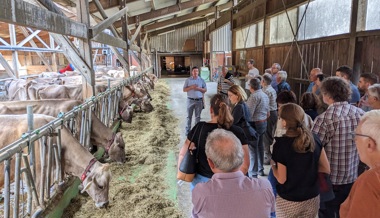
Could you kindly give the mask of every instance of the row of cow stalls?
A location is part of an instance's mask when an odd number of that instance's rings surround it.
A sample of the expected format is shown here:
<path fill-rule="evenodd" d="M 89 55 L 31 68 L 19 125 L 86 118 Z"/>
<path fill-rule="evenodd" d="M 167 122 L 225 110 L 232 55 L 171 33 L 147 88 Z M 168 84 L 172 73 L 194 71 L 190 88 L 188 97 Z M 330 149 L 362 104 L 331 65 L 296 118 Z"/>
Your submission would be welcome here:
<path fill-rule="evenodd" d="M 93 181 L 83 180 L 92 164 L 96 165 L 96 160 L 89 152 L 85 151 L 85 155 L 80 156 L 80 150 L 87 150 L 91 147 L 90 142 L 93 115 L 97 116 L 102 123 L 115 131 L 120 123 L 112 124 L 114 120 L 118 117 L 119 104 L 127 85 L 135 84 L 150 72 L 152 72 L 152 67 L 145 70 L 138 75 L 123 80 L 117 85 L 109 88 L 104 92 L 90 98 L 67 113 L 61 113 L 58 117 L 49 122 L 45 120 L 42 124 L 33 123 L 33 117 L 37 118 L 41 115 L 34 114 L 31 108 L 27 108 L 29 124 L 21 138 L 0 149 L 0 170 L 5 173 L 0 177 L 0 182 L 4 188 L 2 192 L 3 202 L 0 214 L 1 217 L 47 217 L 51 207 L 57 205 L 59 201 L 65 199 L 64 193 L 77 193 L 77 191 L 66 192 L 65 190 L 73 189 L 77 190 L 79 180 L 72 177 L 63 177 L 63 170 L 61 163 L 62 158 L 68 155 L 72 155 L 71 159 L 66 161 L 70 161 L 72 165 L 79 164 L 84 165 L 80 167 L 87 169 L 83 172 L 81 169 L 79 174 L 73 171 L 73 176 L 82 177 L 84 188 L 94 200 L 97 206 L 102 206 L 105 202 L 98 199 L 93 195 L 99 194 L 96 189 L 96 185 L 88 185 Z M 79 142 L 70 134 L 78 133 L 74 130 L 77 125 L 79 129 Z M 108 170 L 106 164 L 101 164 L 100 168 L 104 171 Z M 86 160 L 86 155 L 91 155 L 90 166 Z M 102 185 L 99 179 L 94 181 L 98 186 Z M 77 116 L 80 116 L 80 123 L 74 123 L 78 121 Z M 71 131 L 67 137 L 67 128 Z M 38 149 L 34 145 L 39 143 Z M 33 126 L 39 128 L 33 130 Z M 68 145 L 70 141 L 70 149 L 68 149 Z M 67 138 L 75 139 L 71 140 Z"/>

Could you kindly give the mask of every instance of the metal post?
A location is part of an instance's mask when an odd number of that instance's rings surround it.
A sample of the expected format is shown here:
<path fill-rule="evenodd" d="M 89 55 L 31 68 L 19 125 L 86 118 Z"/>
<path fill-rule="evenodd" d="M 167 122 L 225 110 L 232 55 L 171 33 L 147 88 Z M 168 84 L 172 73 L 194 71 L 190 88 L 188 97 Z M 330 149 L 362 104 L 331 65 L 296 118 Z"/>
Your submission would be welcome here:
<path fill-rule="evenodd" d="M 15 74 L 16 78 L 19 78 L 19 74 L 18 57 L 18 53 L 15 49 L 14 51 L 13 49 L 12 54 L 13 70 Z M 13 24 L 9 24 L 9 32 L 10 36 L 11 46 L 16 46 L 17 44 L 16 36 L 15 27 Z"/>
<path fill-rule="evenodd" d="M 35 145 L 34 141 L 29 141 L 29 147 L 30 159 L 30 163 L 32 175 L 34 179 L 36 178 L 36 174 L 35 159 Z M 28 107 L 27 105 L 27 112 L 28 128 L 28 132 L 32 132 L 34 129 L 34 125 L 33 120 L 34 122 L 33 110 L 33 106 L 29 105 Z"/>
<path fill-rule="evenodd" d="M 41 167 L 40 184 L 40 201 L 43 206 L 44 204 L 44 198 L 45 184 L 46 170 L 45 171 L 46 167 L 45 155 L 46 153 L 46 136 L 44 136 L 39 140 L 41 141 L 40 146 Z"/>
<path fill-rule="evenodd" d="M 21 157 L 21 152 L 18 152 L 16 155 L 15 168 L 15 182 L 14 199 L 13 217 L 16 218 L 17 218 L 19 213 L 19 204 L 20 186 L 20 177 L 21 171 L 20 173 Z"/>
<path fill-rule="evenodd" d="M 51 180 L 51 176 L 52 154 L 53 138 L 52 136 L 48 136 L 47 151 L 47 157 L 46 180 L 46 194 L 45 198 L 48 199 L 50 198 L 50 192 Z"/>
<path fill-rule="evenodd" d="M 29 164 L 28 165 L 27 155 L 23 155 L 22 157 L 23 159 L 23 163 L 25 167 L 25 171 L 26 175 L 25 176 L 25 180 L 27 184 L 28 188 L 28 213 L 31 214 L 32 208 L 32 196 L 35 200 L 35 205 L 38 206 L 40 205 L 37 191 L 36 189 L 34 180 L 31 174 L 31 170 Z"/>
<path fill-rule="evenodd" d="M 10 174 L 11 176 L 10 168 L 11 162 L 10 164 L 10 159 L 6 159 L 4 163 L 5 164 L 4 173 L 4 195 L 3 193 L 4 199 L 4 217 L 9 217 L 10 215 Z"/>
<path fill-rule="evenodd" d="M 59 180 L 57 181 L 62 182 L 62 175 L 61 160 L 62 156 L 61 155 L 61 147 L 62 149 L 61 142 L 61 129 L 56 130 L 58 131 L 57 145 L 59 164 L 60 168 L 59 166 Z"/>

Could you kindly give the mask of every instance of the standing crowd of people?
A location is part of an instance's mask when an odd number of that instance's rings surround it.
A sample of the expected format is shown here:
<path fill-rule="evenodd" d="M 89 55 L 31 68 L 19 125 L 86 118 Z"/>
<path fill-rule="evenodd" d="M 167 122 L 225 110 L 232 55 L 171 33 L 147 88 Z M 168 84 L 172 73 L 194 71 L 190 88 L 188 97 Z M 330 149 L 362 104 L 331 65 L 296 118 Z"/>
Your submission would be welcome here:
<path fill-rule="evenodd" d="M 296 96 L 287 82 L 287 72 L 281 69 L 280 64 L 276 63 L 261 76 L 252 59 L 247 62 L 248 72 L 244 86 L 236 85 L 232 75 L 225 66 L 218 79 L 218 93 L 211 98 L 209 111 L 212 118 L 206 122 L 200 122 L 200 115 L 204 105 L 204 94 L 207 90 L 206 83 L 198 75 L 198 69 L 194 67 L 190 78 L 186 80 L 182 91 L 187 92 L 187 121 L 186 132 L 187 138 L 179 153 L 178 164 L 179 166 L 189 146 L 197 155 L 196 174 L 191 184 L 193 208 L 192 217 L 251 217 L 255 218 L 274 217 L 308 217 L 312 218 L 365 217 L 380 217 L 377 207 L 380 203 L 380 117 L 380 87 L 378 76 L 372 73 L 362 73 L 357 86 L 352 83 L 353 71 L 349 66 L 338 66 L 335 76 L 326 77 L 320 68 L 311 69 L 309 76 L 310 84 L 305 93 L 300 96 L 299 105 Z M 264 165 L 269 165 L 270 172 L 264 173 Z M 191 126 L 193 113 L 195 113 L 195 126 Z"/>

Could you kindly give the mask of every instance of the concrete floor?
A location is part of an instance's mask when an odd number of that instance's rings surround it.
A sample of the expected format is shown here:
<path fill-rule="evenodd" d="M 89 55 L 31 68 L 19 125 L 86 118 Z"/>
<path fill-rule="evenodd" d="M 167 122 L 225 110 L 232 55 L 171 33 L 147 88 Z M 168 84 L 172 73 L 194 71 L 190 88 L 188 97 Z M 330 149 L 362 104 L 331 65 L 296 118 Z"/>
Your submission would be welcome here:
<path fill-rule="evenodd" d="M 178 145 L 178 150 L 181 148 L 186 138 L 185 132 L 187 112 L 186 109 L 186 104 L 187 94 L 183 90 L 183 86 L 186 78 L 163 78 L 167 82 L 171 89 L 171 103 L 174 114 L 179 120 L 178 128 L 180 133 L 180 142 Z M 178 191 L 177 196 L 179 208 L 181 209 L 185 217 L 191 217 L 191 210 L 192 208 L 190 188 L 190 183 L 184 182 L 178 182 L 177 185 Z M 205 94 L 205 108 L 202 112 L 201 117 L 201 121 L 206 121 L 210 120 L 210 115 L 209 111 L 210 105 L 210 98 L 216 94 L 216 90 L 217 84 L 214 82 L 207 82 L 207 91 Z M 194 120 L 193 123 L 194 126 Z"/>
<path fill-rule="evenodd" d="M 187 95 L 183 91 L 183 86 L 186 78 L 180 78 L 162 78 L 162 80 L 165 80 L 171 89 L 171 103 L 174 114 L 179 120 L 178 126 L 180 134 L 180 142 L 178 145 L 178 150 L 181 148 L 186 138 L 185 134 L 186 120 L 187 115 L 186 108 L 186 101 Z M 177 196 L 178 204 L 183 213 L 185 218 L 191 217 L 191 212 L 192 208 L 190 188 L 190 183 L 180 181 L 176 184 L 178 189 Z M 201 117 L 201 121 L 210 121 L 210 115 L 209 111 L 210 105 L 210 98 L 217 93 L 217 82 L 207 82 L 207 91 L 205 94 L 205 108 L 202 112 Z M 265 166 L 265 172 L 268 173 L 269 171 L 269 166 Z"/>

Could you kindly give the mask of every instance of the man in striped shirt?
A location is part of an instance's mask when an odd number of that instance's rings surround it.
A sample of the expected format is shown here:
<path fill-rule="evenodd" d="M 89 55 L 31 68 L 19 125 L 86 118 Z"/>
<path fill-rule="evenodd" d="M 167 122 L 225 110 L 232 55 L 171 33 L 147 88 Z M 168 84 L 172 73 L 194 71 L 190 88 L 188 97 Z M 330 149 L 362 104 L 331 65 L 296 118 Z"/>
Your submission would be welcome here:
<path fill-rule="evenodd" d="M 218 80 L 218 86 L 217 88 L 218 94 L 222 94 L 223 96 L 227 98 L 228 96 L 227 92 L 230 87 L 235 84 L 234 79 L 232 74 L 228 72 L 228 67 L 224 66 L 223 68 L 222 66 L 222 72 Z"/>
<path fill-rule="evenodd" d="M 269 109 L 270 113 L 269 117 L 267 121 L 267 128 L 265 132 L 263 137 L 264 149 L 264 162 L 265 166 L 270 164 L 271 156 L 270 146 L 273 144 L 274 138 L 274 134 L 276 129 L 278 116 L 277 111 L 277 104 L 276 102 L 277 94 L 275 90 L 271 85 L 272 79 L 272 75 L 268 73 L 265 73 L 261 82 L 263 92 L 268 96 L 269 100 Z"/>
<path fill-rule="evenodd" d="M 249 176 L 257 177 L 257 175 L 264 176 L 264 168 L 263 166 L 264 156 L 263 135 L 267 128 L 267 118 L 269 114 L 269 98 L 264 92 L 263 93 L 259 78 L 254 78 L 250 80 L 250 90 L 251 94 L 247 101 L 247 105 L 249 109 L 251 117 L 251 123 L 250 121 L 251 126 L 255 129 L 259 137 L 256 145 L 249 145 L 250 156 L 251 160 L 250 163 Z"/>
<path fill-rule="evenodd" d="M 325 112 L 316 117 L 312 130 L 320 139 L 325 149 L 330 164 L 331 172 L 330 176 L 333 186 L 335 197 L 333 200 L 325 202 L 325 209 L 320 209 L 319 213 L 319 217 L 339 217 L 339 210 L 341 203 L 345 201 L 350 191 L 352 186 L 358 175 L 358 170 L 359 158 L 354 139 L 351 135 L 359 124 L 360 118 L 365 112 L 361 109 L 356 107 L 348 103 L 351 93 L 351 89 L 349 84 L 341 78 L 337 77 L 331 77 L 324 80 L 321 85 L 320 89 L 323 97 L 323 101 L 329 106 Z"/>

